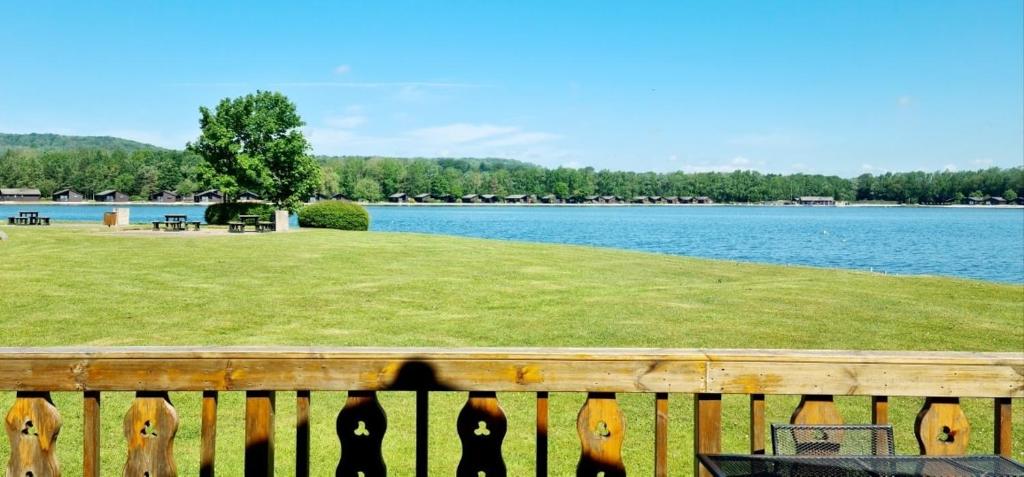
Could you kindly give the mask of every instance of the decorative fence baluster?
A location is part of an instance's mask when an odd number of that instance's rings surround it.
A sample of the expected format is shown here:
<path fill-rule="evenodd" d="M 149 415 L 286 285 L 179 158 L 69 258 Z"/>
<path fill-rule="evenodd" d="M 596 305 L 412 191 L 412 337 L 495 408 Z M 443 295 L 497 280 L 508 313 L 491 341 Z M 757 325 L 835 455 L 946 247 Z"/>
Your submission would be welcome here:
<path fill-rule="evenodd" d="M 507 431 L 507 420 L 494 392 L 471 392 L 466 403 L 457 419 L 457 429 L 462 445 L 462 457 L 457 468 L 457 477 L 504 477 L 507 473 L 505 463 L 502 456 L 502 444 Z"/>
<path fill-rule="evenodd" d="M 339 477 L 381 477 L 386 475 L 386 466 L 382 452 L 382 443 L 387 427 L 386 414 L 377 399 L 375 391 L 350 391 L 344 407 L 339 413 L 336 423 L 336 430 L 341 446 L 341 457 L 335 474 Z"/>
<path fill-rule="evenodd" d="M 618 407 L 614 393 L 589 393 L 586 401 L 580 411 L 577 421 L 577 430 L 581 441 L 582 453 L 577 469 L 577 477 L 624 477 L 626 474 L 621 455 L 626 420 Z"/>
<path fill-rule="evenodd" d="M 917 416 L 915 424 L 915 431 L 922 455 L 962 455 L 966 453 L 970 435 L 970 426 L 957 398 L 941 397 L 926 398 L 924 406 Z"/>
<path fill-rule="evenodd" d="M 83 477 L 100 477 L 100 439 L 101 434 L 100 411 L 101 396 L 99 391 L 85 391 L 83 397 Z"/>
<path fill-rule="evenodd" d="M 14 404 L 5 418 L 5 425 L 10 444 L 11 455 L 8 463 L 7 476 L 55 477 L 60 475 L 55 446 L 62 422 L 59 412 L 53 405 L 48 392 L 18 392 Z"/>
<path fill-rule="evenodd" d="M 165 392 L 156 393 L 138 392 L 123 420 L 123 430 L 128 442 L 128 453 L 123 475 L 127 477 L 173 477 L 177 475 L 173 452 L 174 438 L 178 428 L 178 419 L 176 411 Z"/>
<path fill-rule="evenodd" d="M 803 395 L 799 404 L 791 416 L 790 424 L 805 424 L 838 425 L 843 424 L 843 419 L 837 408 L 831 395 Z"/>

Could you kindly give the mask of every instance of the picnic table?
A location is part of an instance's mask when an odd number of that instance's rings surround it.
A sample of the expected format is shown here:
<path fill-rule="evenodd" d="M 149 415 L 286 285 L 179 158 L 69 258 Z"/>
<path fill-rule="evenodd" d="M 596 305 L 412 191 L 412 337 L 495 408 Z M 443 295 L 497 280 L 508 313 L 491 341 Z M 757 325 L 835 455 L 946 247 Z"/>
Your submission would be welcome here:
<path fill-rule="evenodd" d="M 904 455 L 862 456 L 852 455 L 830 456 L 717 454 L 698 454 L 698 458 L 711 474 L 717 477 L 740 476 L 784 477 L 795 476 L 891 476 L 895 477 L 912 476 L 1024 476 L 1024 465 L 1007 458 L 995 455 L 947 456 L 910 456 Z"/>
<path fill-rule="evenodd" d="M 185 214 L 166 214 L 164 217 L 164 221 L 153 221 L 152 223 L 154 232 L 160 230 L 160 226 L 163 225 L 165 230 L 174 231 L 185 231 L 191 225 L 196 231 L 200 230 L 200 221 L 188 221 L 188 216 Z"/>
<path fill-rule="evenodd" d="M 40 217 L 38 211 L 19 211 L 17 216 L 12 216 L 8 217 L 8 225 L 50 225 L 50 217 Z"/>
<path fill-rule="evenodd" d="M 228 223 L 230 233 L 244 233 L 247 226 L 252 226 L 256 232 L 271 232 L 275 230 L 275 225 L 273 222 L 259 221 L 260 215 L 239 215 L 239 220 Z"/>

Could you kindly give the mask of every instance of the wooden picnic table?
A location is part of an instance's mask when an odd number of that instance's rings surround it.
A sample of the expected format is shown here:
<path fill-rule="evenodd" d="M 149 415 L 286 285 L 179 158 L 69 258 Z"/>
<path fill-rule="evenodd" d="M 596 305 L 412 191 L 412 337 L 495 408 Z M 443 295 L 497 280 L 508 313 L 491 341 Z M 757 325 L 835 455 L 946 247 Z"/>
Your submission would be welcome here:
<path fill-rule="evenodd" d="M 8 217 L 8 225 L 50 225 L 50 217 L 40 217 L 38 211 L 19 211 L 17 216 Z"/>
<path fill-rule="evenodd" d="M 256 232 L 271 232 L 275 230 L 275 224 L 271 222 L 260 221 L 260 216 L 243 214 L 244 215 L 239 215 L 239 221 L 235 222 L 228 222 L 229 232 L 234 233 L 244 233 L 246 225 L 254 227 Z"/>
<path fill-rule="evenodd" d="M 200 221 L 188 221 L 188 216 L 185 214 L 164 214 L 164 221 L 152 221 L 153 228 L 154 232 L 160 230 L 160 226 L 163 225 L 167 231 L 186 231 L 190 225 L 196 231 L 200 230 Z"/>
<path fill-rule="evenodd" d="M 699 461 L 716 477 L 745 476 L 783 477 L 794 476 L 881 476 L 968 476 L 999 475 L 1024 475 L 1024 466 L 1010 459 L 995 455 L 943 456 L 860 456 L 854 455 L 832 456 L 756 455 L 734 454 L 698 454 Z"/>

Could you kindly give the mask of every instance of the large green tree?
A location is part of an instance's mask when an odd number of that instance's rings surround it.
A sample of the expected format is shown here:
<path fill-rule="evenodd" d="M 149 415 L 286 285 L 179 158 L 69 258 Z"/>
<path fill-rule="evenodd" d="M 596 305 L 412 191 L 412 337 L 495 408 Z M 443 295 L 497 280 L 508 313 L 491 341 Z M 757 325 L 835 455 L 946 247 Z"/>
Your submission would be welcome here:
<path fill-rule="evenodd" d="M 228 199 L 244 190 L 250 190 L 280 207 L 292 209 L 315 192 L 321 186 L 321 168 L 308 153 L 311 147 L 299 129 L 304 125 L 293 104 L 283 93 L 258 91 L 235 99 L 223 98 L 212 113 L 207 107 L 200 107 L 200 119 L 201 135 L 195 143 L 188 144 L 187 149 L 205 158 L 204 175 L 209 182 L 217 184 Z"/>

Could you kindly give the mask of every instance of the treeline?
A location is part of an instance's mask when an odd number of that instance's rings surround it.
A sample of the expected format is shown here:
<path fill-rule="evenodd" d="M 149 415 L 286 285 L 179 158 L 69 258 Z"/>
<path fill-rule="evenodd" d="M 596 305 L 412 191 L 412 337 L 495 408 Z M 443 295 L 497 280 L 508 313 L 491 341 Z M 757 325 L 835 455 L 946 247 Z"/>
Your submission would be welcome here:
<path fill-rule="evenodd" d="M 615 195 L 628 198 L 640 195 L 683 196 L 708 196 L 719 202 L 756 202 L 791 199 L 797 196 L 830 196 L 842 201 L 877 200 L 910 203 L 943 203 L 974 195 L 1017 196 L 1024 194 L 1024 167 L 962 171 L 888 173 L 881 175 L 866 174 L 850 179 L 833 176 L 801 174 L 779 175 L 748 171 L 696 173 L 643 173 L 575 168 L 548 169 L 516 161 L 501 159 L 405 159 L 370 157 L 317 157 L 324 173 L 320 192 L 326 195 L 342 194 L 356 200 L 379 201 L 396 192 L 462 195 L 469 194 L 554 194 L 562 198 L 596 195 Z M 213 187 L 199 173 L 202 158 L 186 152 L 155 149 L 115 150 L 95 149 L 47 150 L 18 148 L 0 152 L 0 187 L 37 187 L 45 196 L 63 187 L 71 187 L 89 196 L 105 189 L 116 189 L 135 197 L 147 197 L 150 193 L 166 189 L 186 194 Z"/>

